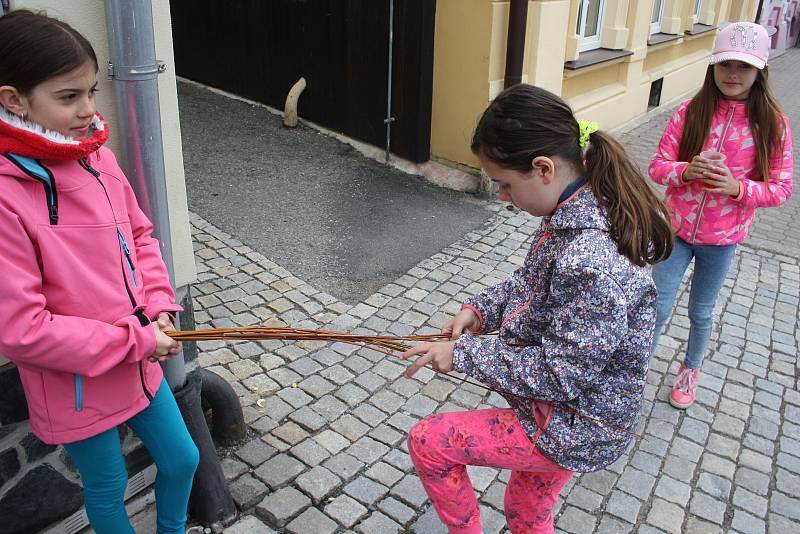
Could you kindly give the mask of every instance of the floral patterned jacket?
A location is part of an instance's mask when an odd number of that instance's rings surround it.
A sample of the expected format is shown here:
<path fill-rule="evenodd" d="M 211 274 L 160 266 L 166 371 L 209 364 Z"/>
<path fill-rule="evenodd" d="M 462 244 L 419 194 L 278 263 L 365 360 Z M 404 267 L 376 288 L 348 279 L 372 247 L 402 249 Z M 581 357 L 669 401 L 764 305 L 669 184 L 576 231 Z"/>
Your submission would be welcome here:
<path fill-rule="evenodd" d="M 656 289 L 648 268 L 635 266 L 619 252 L 609 233 L 607 218 L 599 207 L 588 184 L 559 205 L 534 236 L 534 244 L 523 265 L 511 277 L 471 298 L 464 305 L 479 314 L 481 334 L 499 330 L 499 336 L 483 337 L 463 334 L 454 348 L 454 368 L 484 383 L 507 399 L 533 443 L 554 462 L 572 471 L 587 472 L 603 468 L 623 455 L 637 426 L 647 373 L 655 322 Z"/>

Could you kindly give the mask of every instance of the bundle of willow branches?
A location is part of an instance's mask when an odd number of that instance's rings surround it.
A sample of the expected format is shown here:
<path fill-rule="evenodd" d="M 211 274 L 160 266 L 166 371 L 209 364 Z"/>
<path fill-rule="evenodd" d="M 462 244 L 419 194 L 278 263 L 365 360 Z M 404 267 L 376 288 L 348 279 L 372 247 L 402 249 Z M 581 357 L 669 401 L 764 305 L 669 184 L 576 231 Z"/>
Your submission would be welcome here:
<path fill-rule="evenodd" d="M 285 340 L 305 340 L 329 342 L 339 342 L 368 348 L 389 355 L 394 355 L 386 350 L 403 352 L 412 347 L 404 342 L 413 341 L 440 341 L 449 339 L 449 335 L 443 334 L 417 335 L 411 336 L 373 336 L 352 334 L 337 331 L 297 328 L 259 327 L 246 327 L 244 328 L 222 328 L 187 331 L 164 331 L 166 335 L 178 341 L 230 340 L 266 340 L 270 339 Z"/>
<path fill-rule="evenodd" d="M 245 327 L 243 328 L 222 328 L 186 331 L 163 331 L 167 336 L 179 341 L 230 340 L 265 340 L 269 339 L 286 340 L 304 340 L 345 343 L 368 348 L 387 355 L 396 356 L 391 351 L 404 352 L 412 347 L 404 342 L 415 341 L 429 342 L 449 340 L 450 336 L 446 334 L 438 334 L 403 336 L 373 336 L 352 334 L 336 331 L 298 328 L 260 327 Z M 642 437 L 627 429 L 618 427 L 591 416 L 563 403 L 551 402 L 550 403 L 568 412 L 573 413 L 609 430 L 625 433 L 634 437 Z M 490 388 L 480 383 L 460 377 L 452 376 L 456 380 L 490 391 Z"/>

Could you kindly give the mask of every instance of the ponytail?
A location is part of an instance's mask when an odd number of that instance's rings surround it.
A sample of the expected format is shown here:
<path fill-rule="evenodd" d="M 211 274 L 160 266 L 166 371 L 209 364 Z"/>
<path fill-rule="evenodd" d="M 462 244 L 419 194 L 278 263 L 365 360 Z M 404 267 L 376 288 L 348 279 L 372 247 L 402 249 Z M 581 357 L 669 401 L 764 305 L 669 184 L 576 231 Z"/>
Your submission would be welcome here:
<path fill-rule="evenodd" d="M 476 128 L 471 145 L 472 151 L 487 158 L 503 168 L 526 172 L 530 172 L 532 160 L 538 156 L 558 157 L 579 171 L 583 171 L 585 163 L 590 185 L 599 205 L 606 210 L 611 235 L 618 247 L 618 251 L 636 265 L 643 266 L 664 260 L 670 255 L 674 242 L 668 210 L 643 175 L 618 142 L 603 132 L 582 131 L 569 105 L 558 96 L 542 88 L 519 83 L 501 92 L 484 112 Z M 589 145 L 584 158 L 581 148 L 588 134 Z"/>
<path fill-rule="evenodd" d="M 601 130 L 591 134 L 585 158 L 588 182 L 599 203 L 606 210 L 611 235 L 618 247 L 618 251 L 636 265 L 654 264 L 669 257 L 674 244 L 674 238 L 670 223 L 670 214 L 667 207 L 656 194 L 637 166 L 631 159 L 618 141 Z"/>

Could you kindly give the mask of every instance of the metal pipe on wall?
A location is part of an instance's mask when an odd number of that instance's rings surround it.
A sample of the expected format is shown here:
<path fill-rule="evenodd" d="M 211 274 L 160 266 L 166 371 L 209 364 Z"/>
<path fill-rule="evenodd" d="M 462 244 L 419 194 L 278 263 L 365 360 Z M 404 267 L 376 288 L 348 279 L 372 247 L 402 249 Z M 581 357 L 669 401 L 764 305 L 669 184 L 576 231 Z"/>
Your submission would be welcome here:
<path fill-rule="evenodd" d="M 156 59 L 151 1 L 106 0 L 106 14 L 110 48 L 109 77 L 114 83 L 119 114 L 117 130 L 120 134 L 122 163 L 143 210 L 154 224 L 153 233 L 160 243 L 160 250 L 168 270 L 171 284 L 175 287 L 174 269 L 170 229 L 157 77 L 165 68 Z M 182 354 L 165 361 L 162 365 L 166 380 L 174 392 L 186 383 L 185 361 Z"/>
<path fill-rule="evenodd" d="M 395 120 L 391 113 L 392 101 L 392 88 L 393 66 L 393 36 L 394 14 L 394 0 L 389 0 L 388 46 L 388 59 L 387 104 L 386 117 L 384 121 L 386 128 L 385 161 L 388 163 L 390 158 L 391 125 Z"/>
<path fill-rule="evenodd" d="M 505 74 L 504 87 L 508 88 L 514 85 L 521 83 L 525 46 L 527 20 L 528 0 L 511 0 L 509 10 Z"/>

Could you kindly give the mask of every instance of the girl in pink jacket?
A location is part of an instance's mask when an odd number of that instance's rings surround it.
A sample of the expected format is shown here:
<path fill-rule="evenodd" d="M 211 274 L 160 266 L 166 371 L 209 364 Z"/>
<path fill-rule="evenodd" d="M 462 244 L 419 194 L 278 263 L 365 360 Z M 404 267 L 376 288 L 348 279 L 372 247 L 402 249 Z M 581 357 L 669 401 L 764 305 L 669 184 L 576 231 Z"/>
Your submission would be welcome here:
<path fill-rule="evenodd" d="M 767 63 L 770 37 L 762 26 L 747 21 L 727 25 L 717 37 L 703 86 L 694 98 L 679 105 L 667 126 L 649 169 L 652 180 L 666 187 L 666 202 L 671 209 L 677 238 L 670 258 L 653 269 L 658 292 L 655 348 L 663 325 L 670 315 L 678 289 L 688 264 L 695 260 L 689 303 L 690 332 L 685 360 L 681 365 L 670 398 L 672 406 L 683 409 L 694 403 L 700 369 L 712 330 L 713 310 L 737 245 L 744 241 L 753 224 L 756 208 L 782 205 L 790 197 L 792 189 L 792 137 L 789 123 L 769 87 Z"/>
<path fill-rule="evenodd" d="M 98 61 L 90 43 L 71 27 L 55 19 L 21 10 L 0 17 L 0 352 L 17 364 L 27 400 L 31 429 L 44 443 L 63 444 L 82 474 L 87 515 L 97 534 L 133 533 L 123 503 L 127 477 L 116 426 L 125 422 L 140 437 L 157 464 L 156 492 L 158 533 L 184 533 L 187 503 L 198 456 L 158 362 L 178 353 L 181 346 L 161 331 L 170 325 L 169 313 L 179 310 L 150 222 L 139 208 L 132 189 L 111 152 L 103 147 L 109 129 L 95 109 Z"/>

